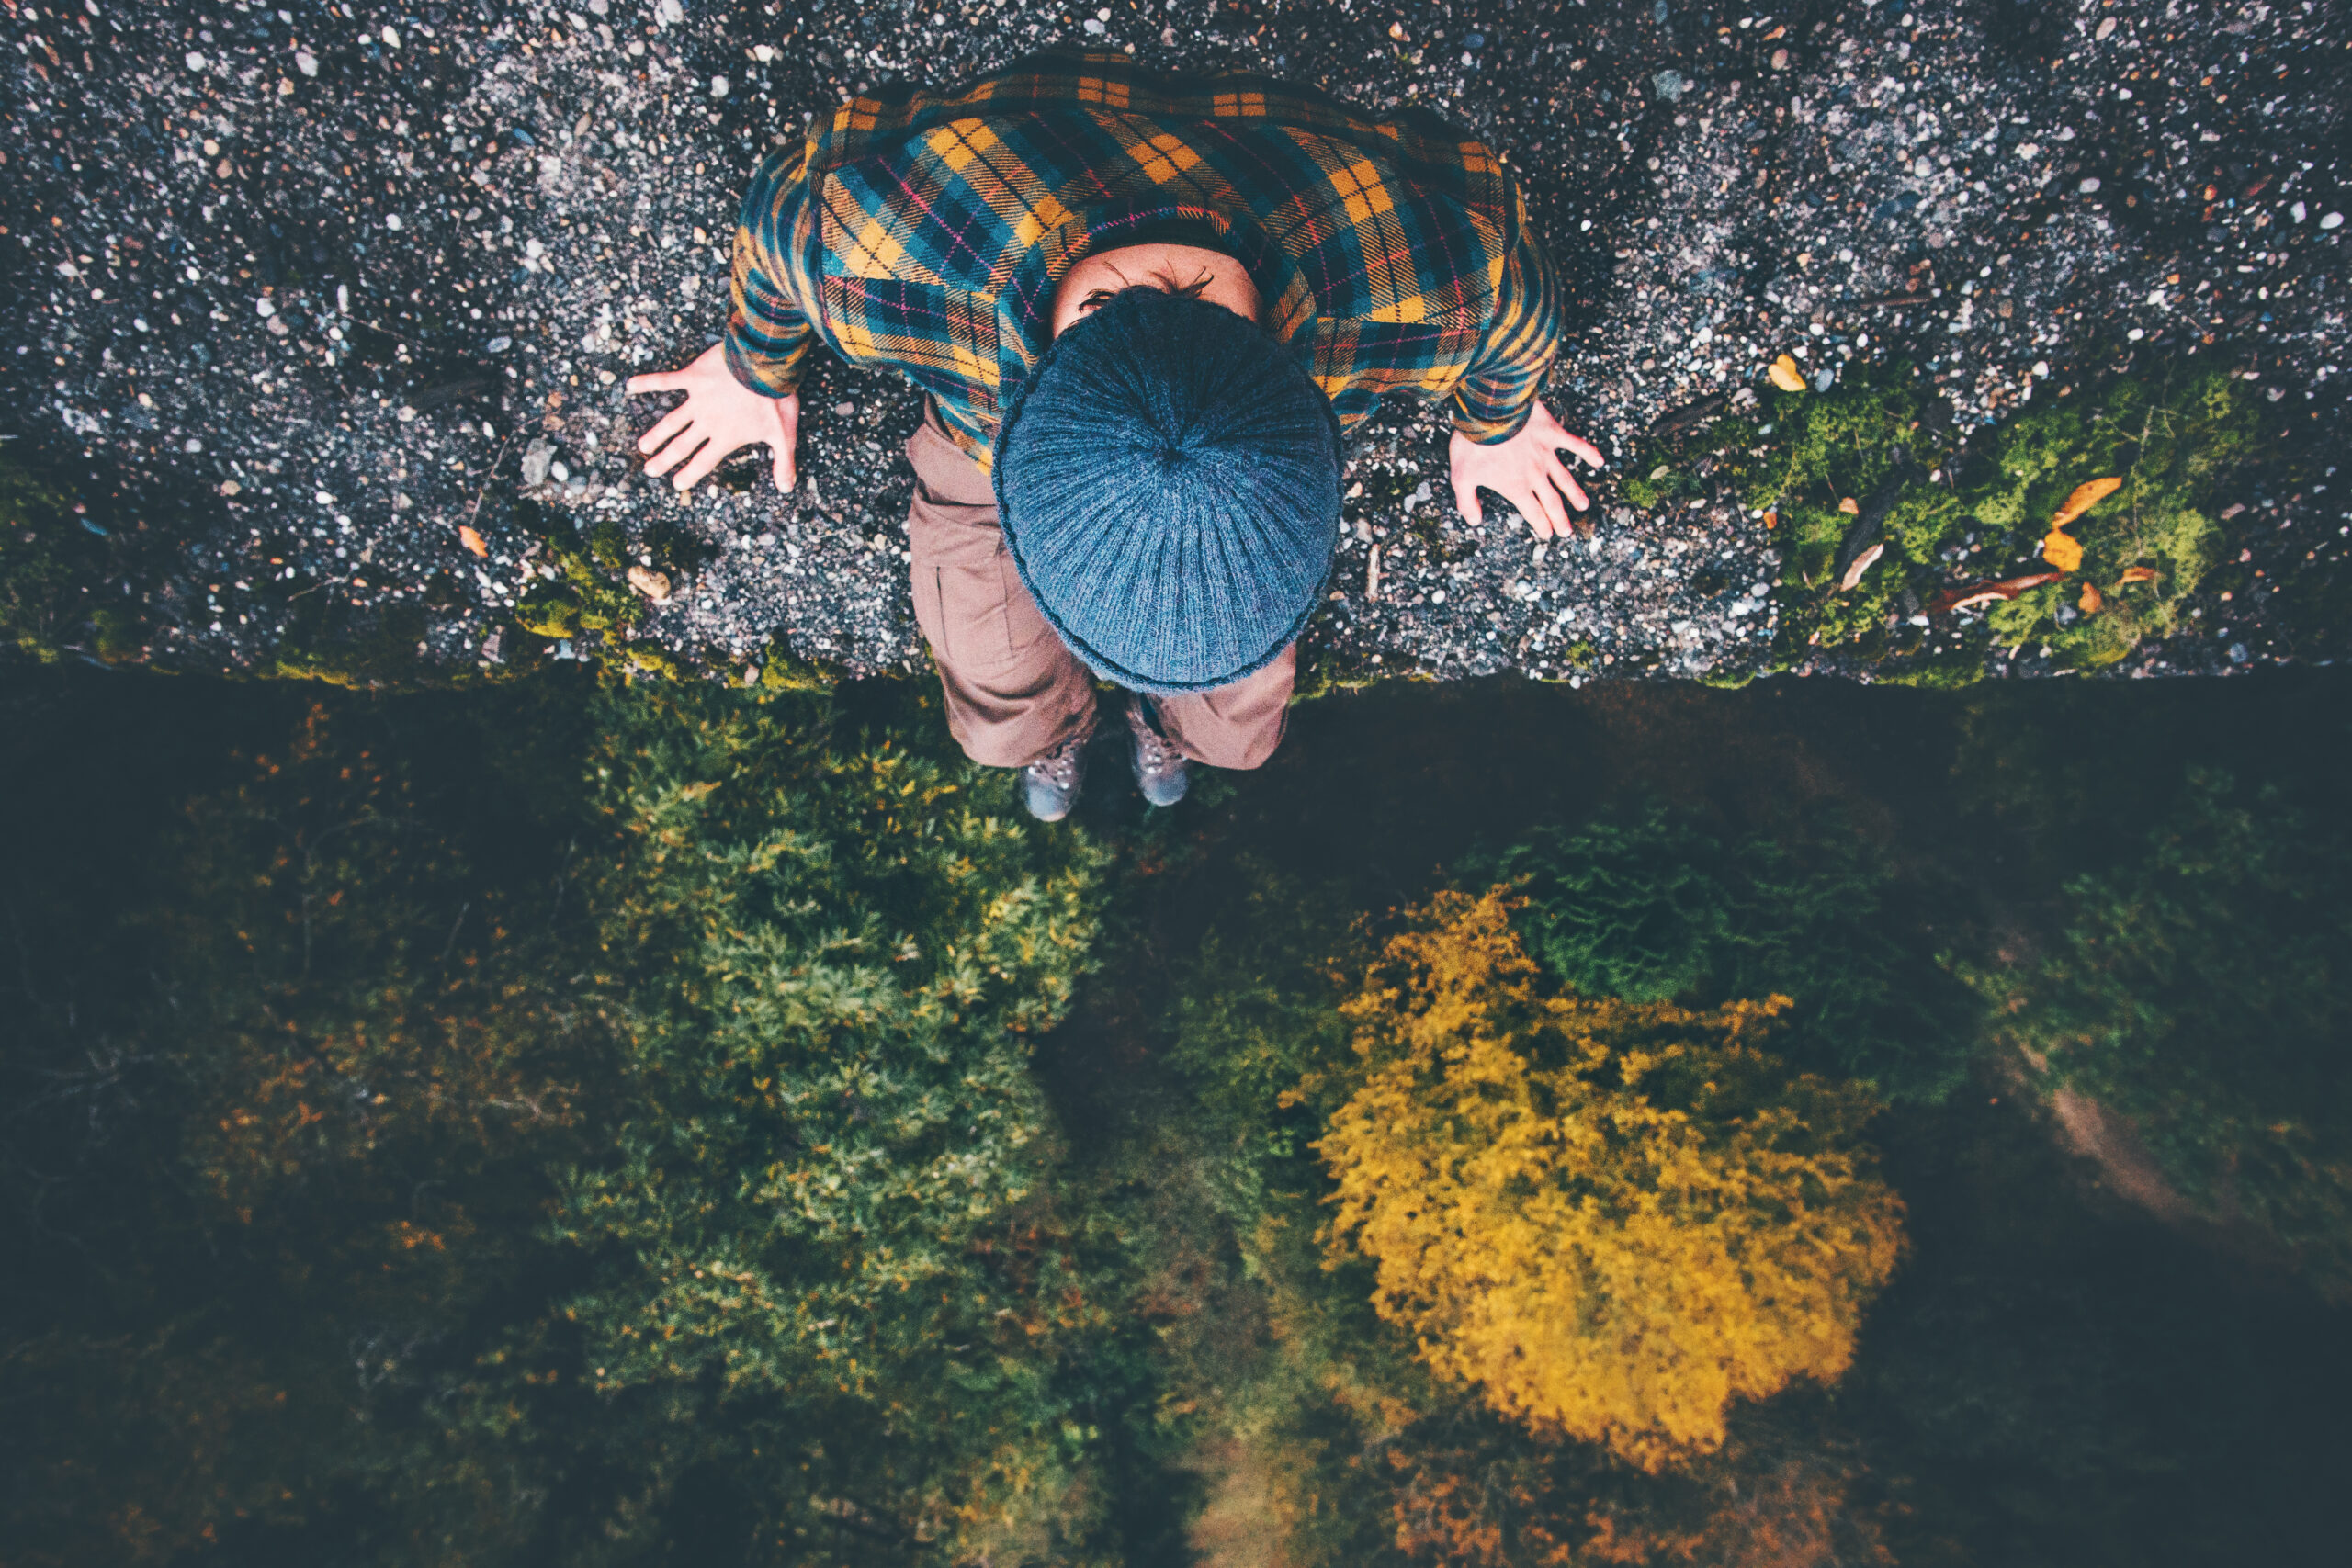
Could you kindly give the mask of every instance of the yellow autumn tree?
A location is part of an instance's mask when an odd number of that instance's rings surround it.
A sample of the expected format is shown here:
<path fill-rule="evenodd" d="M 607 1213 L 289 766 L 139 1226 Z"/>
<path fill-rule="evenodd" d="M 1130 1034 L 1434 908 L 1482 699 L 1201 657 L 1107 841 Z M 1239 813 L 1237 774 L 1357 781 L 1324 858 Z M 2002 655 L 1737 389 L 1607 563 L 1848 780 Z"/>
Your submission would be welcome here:
<path fill-rule="evenodd" d="M 1327 1264 L 1361 1253 L 1375 1265 L 1375 1310 L 1414 1335 L 1419 1353 L 1435 1371 L 1476 1384 L 1489 1405 L 1534 1430 L 1591 1440 L 1650 1472 L 1722 1445 L 1728 1402 L 1766 1397 L 1800 1377 L 1834 1381 L 1850 1362 L 1864 1307 L 1892 1274 L 1902 1245 L 1901 1208 L 1860 1135 L 1875 1105 L 1862 1087 L 1792 1073 L 1763 1047 L 1785 998 L 1744 1001 L 1709 1011 L 1547 993 L 1510 923 L 1511 902 L 1499 889 L 1480 897 L 1442 894 L 1384 949 L 1344 1009 L 1359 1062 L 1351 1090 L 1317 1146 L 1337 1184 Z"/>

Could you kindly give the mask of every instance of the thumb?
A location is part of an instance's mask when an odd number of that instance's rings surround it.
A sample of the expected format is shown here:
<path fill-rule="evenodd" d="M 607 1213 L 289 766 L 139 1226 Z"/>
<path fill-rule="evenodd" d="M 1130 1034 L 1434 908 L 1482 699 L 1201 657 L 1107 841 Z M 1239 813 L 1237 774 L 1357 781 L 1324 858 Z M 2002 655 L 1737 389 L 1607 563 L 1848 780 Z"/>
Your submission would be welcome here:
<path fill-rule="evenodd" d="M 1455 476 L 1451 482 L 1457 510 L 1473 528 L 1483 525 L 1483 510 L 1479 500 L 1476 482 Z"/>

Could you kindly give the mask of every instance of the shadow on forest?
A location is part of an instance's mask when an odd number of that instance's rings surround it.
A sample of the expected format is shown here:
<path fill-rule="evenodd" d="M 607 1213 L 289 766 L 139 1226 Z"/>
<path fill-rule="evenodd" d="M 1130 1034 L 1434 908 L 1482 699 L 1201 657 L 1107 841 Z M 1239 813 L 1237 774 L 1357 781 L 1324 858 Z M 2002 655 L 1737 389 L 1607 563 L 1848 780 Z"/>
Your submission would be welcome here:
<path fill-rule="evenodd" d="M 925 687 L 871 682 L 824 699 L 619 694 L 560 678 L 400 698 L 74 671 L 33 671 L 0 689 L 0 793 L 20 834 L 0 886 L 12 954 L 0 1111 L 12 1280 L 0 1294 L 0 1515 L 26 1548 L 11 1561 L 415 1561 L 430 1530 L 487 1561 L 672 1561 L 933 1560 L 951 1538 L 1001 1560 L 1184 1562 L 1193 1514 L 1213 1496 L 1226 1541 L 1262 1543 L 1280 1526 L 1293 1563 L 1466 1561 L 1448 1519 L 1495 1529 L 1487 1562 L 1539 1561 L 1531 1518 L 1611 1519 L 1630 1560 L 1741 1560 L 1721 1532 L 1815 1543 L 1788 1560 L 2077 1564 L 2318 1560 L 2347 1452 L 2336 1416 L 2352 1387 L 2342 1312 L 2277 1265 L 2224 1257 L 2105 1190 L 1998 1063 L 1897 1102 L 1873 1129 L 1911 1243 L 1841 1382 L 1736 1409 L 1724 1455 L 1686 1478 L 1648 1479 L 1531 1438 L 1414 1373 L 1355 1269 L 1314 1267 L 1312 1124 L 1184 1057 L 1190 986 L 1226 963 L 1264 966 L 1428 895 L 1508 846 L 1659 811 L 1710 843 L 1861 844 L 1885 879 L 1884 924 L 1917 956 L 2032 954 L 2054 942 L 2073 878 L 2128 862 L 2206 764 L 2327 821 L 2346 758 L 2347 688 L 2332 671 L 2201 684 L 2018 685 L 1954 695 L 1775 682 L 1732 694 L 1676 686 L 1396 685 L 1300 706 L 1282 753 L 1257 776 L 1204 779 L 1178 811 L 1147 815 L 1106 751 L 1074 837 L 989 827 L 1013 807 L 1002 777 L 961 782 Z M 823 899 L 871 899 L 901 933 L 1026 875 L 1073 886 L 1102 878 L 1095 973 L 1075 946 L 1023 984 L 1079 987 L 1068 1019 L 1036 1043 L 1040 1134 L 983 1219 L 846 1210 L 825 1224 L 961 1236 L 935 1263 L 979 1304 L 919 1332 L 875 1297 L 876 1403 L 811 1394 L 813 1308 L 764 1339 L 660 1260 L 709 1258 L 751 1235 L 717 1224 L 760 1159 L 791 1167 L 922 1106 L 906 1086 L 812 1077 L 782 1121 L 723 1087 L 752 1046 L 725 1044 L 764 951 L 820 953 Z M 966 1410 L 1021 1427 L 1025 1485 L 1068 1516 L 994 1535 L 940 1498 L 999 1495 L 956 1422 Z M 275 909 L 339 936 L 252 1013 L 233 995 L 265 966 L 236 928 L 274 878 L 301 892 Z M 334 1057 L 455 1080 L 380 1111 L 301 1099 L 305 1065 Z M 332 894 L 283 858 L 306 811 L 327 829 L 372 824 Z M 703 1197 L 597 1234 L 580 1175 L 619 1160 L 643 1179 L 597 1201 L 625 1207 L 662 1185 Z M 860 1251 L 820 1224 L 756 1263 L 773 1283 Z M 412 1048 L 369 994 L 421 985 L 419 1007 L 463 1030 Z M 1414 1390 L 1415 1421 L 1378 1430 L 1332 1389 Z M 939 1038 L 944 1062 L 977 1062 L 1026 1028 L 1018 993 L 1007 1025 Z M 904 946 L 806 994 L 818 1008 L 918 964 Z M 798 844 L 797 882 L 755 897 L 761 842 Z M 259 1118 L 253 1164 L 198 1117 L 223 1104 Z M 498 1104 L 551 1090 L 527 1115 L 448 1120 L 453 1089 Z M 620 1368 L 638 1331 L 713 1359 Z M 1095 917 L 1007 929 L 1049 953 Z M 270 1043 L 291 1020 L 320 1037 L 289 1055 Z M 1011 1077 L 974 1093 L 1029 1116 Z M 995 1334 L 996 1372 L 956 1359 Z"/>

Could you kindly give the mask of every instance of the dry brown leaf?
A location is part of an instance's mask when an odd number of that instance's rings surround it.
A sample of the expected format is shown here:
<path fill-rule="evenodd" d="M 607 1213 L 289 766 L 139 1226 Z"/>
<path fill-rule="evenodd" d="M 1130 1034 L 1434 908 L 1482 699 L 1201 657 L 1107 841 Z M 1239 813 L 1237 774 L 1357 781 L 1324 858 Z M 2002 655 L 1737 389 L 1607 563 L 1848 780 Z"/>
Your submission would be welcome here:
<path fill-rule="evenodd" d="M 1784 353 L 1776 358 L 1768 368 L 1768 377 L 1778 389 L 1789 392 L 1801 392 L 1805 389 L 1805 381 L 1792 356 Z"/>
<path fill-rule="evenodd" d="M 1776 507 L 1766 511 L 1761 520 L 1762 525 L 1768 530 L 1777 527 L 1779 516 Z"/>
<path fill-rule="evenodd" d="M 655 603 L 664 602 L 671 596 L 672 589 L 670 579 L 664 574 L 639 565 L 631 565 L 627 571 L 627 580 L 630 587 Z"/>
<path fill-rule="evenodd" d="M 2160 574 L 2155 569 L 2145 566 L 2134 566 L 2123 571 L 2119 580 L 2119 585 L 2122 585 L 2158 581 Z"/>
<path fill-rule="evenodd" d="M 2054 531 L 2045 536 L 2041 552 L 2043 558 L 2062 572 L 2070 572 L 2080 569 L 2084 555 L 2084 547 L 2070 535 Z"/>
<path fill-rule="evenodd" d="M 1925 610 L 1931 615 L 1998 600 L 2011 600 L 2030 589 L 2062 580 L 2064 574 L 2059 572 L 2030 573 L 2009 579 L 1980 582 L 1942 590 L 1928 601 Z"/>
<path fill-rule="evenodd" d="M 1839 585 L 1839 592 L 1850 591 L 1856 585 L 1866 571 L 1883 553 L 1886 546 L 1882 542 L 1871 545 L 1856 556 L 1842 576 Z"/>
<path fill-rule="evenodd" d="M 2121 478 L 2110 477 L 2090 480 L 2077 486 L 2069 495 L 2051 521 L 2049 526 L 2052 531 L 2061 530 L 2068 526 L 2086 511 L 2120 488 L 2122 482 Z"/>
<path fill-rule="evenodd" d="M 2086 581 L 2083 585 L 2078 604 L 2079 610 L 2086 615 L 2097 614 L 2103 608 L 2104 599 L 2095 583 Z"/>
<path fill-rule="evenodd" d="M 460 541 L 465 548 L 479 558 L 487 558 L 488 547 L 483 536 L 471 525 L 461 525 L 458 531 Z"/>
<path fill-rule="evenodd" d="M 1847 497 L 1840 500 L 1838 509 L 1841 513 L 1858 516 L 1860 509 L 1857 498 Z"/>

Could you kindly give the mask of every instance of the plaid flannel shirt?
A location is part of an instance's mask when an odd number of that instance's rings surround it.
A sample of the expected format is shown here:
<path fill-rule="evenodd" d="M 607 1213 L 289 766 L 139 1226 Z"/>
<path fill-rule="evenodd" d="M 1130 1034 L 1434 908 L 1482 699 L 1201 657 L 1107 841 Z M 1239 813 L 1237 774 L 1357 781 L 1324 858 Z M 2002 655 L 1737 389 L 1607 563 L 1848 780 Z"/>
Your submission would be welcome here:
<path fill-rule="evenodd" d="M 985 468 L 989 465 L 1002 400 L 1022 383 L 1046 346 L 1057 285 L 1083 254 L 1148 240 L 1203 244 L 1238 256 L 1265 300 L 1264 325 L 1304 360 L 1350 429 L 1389 391 L 1451 399 L 1455 427 L 1475 442 L 1502 441 L 1524 425 L 1558 344 L 1558 288 L 1514 184 L 1487 147 L 1422 111 L 1377 122 L 1319 93 L 1250 74 L 1174 77 L 1139 69 L 1120 54 L 1037 56 L 948 96 L 915 90 L 854 99 L 761 163 L 747 194 L 733 247 L 733 310 L 724 340 L 729 368 L 747 386 L 775 397 L 795 390 L 819 338 L 854 364 L 899 369 L 932 396 L 951 435 Z"/>

